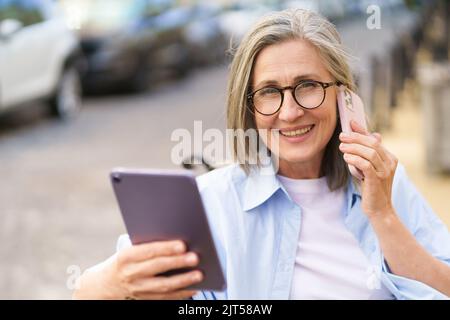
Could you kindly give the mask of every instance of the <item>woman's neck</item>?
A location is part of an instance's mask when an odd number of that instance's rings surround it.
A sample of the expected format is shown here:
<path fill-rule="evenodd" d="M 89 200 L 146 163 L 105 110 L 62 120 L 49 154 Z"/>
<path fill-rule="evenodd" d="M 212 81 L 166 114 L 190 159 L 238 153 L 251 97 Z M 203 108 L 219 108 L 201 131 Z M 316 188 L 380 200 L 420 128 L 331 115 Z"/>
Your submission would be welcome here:
<path fill-rule="evenodd" d="M 278 174 L 289 178 L 296 179 L 316 179 L 322 177 L 323 175 L 321 164 L 321 161 L 296 162 L 290 162 L 280 159 Z"/>

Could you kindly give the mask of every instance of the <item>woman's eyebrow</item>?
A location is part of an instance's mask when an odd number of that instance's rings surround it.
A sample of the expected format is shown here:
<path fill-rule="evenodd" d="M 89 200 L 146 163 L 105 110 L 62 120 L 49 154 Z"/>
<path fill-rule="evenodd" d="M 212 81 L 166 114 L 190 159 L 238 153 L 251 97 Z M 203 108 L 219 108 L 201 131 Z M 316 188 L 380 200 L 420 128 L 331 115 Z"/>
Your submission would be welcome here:
<path fill-rule="evenodd" d="M 316 74 L 312 73 L 307 73 L 309 74 L 305 74 L 297 76 L 293 79 L 291 84 L 295 84 L 302 80 L 307 80 L 305 79 L 312 80 L 319 80 L 320 78 L 320 76 Z M 276 80 L 272 80 L 266 79 L 268 80 L 264 80 L 258 83 L 254 88 L 261 88 L 270 85 L 280 85 L 280 83 Z"/>
<path fill-rule="evenodd" d="M 320 80 L 321 78 L 318 74 L 310 73 L 311 74 L 306 74 L 298 76 L 294 78 L 294 83 L 295 83 L 302 80 Z"/>

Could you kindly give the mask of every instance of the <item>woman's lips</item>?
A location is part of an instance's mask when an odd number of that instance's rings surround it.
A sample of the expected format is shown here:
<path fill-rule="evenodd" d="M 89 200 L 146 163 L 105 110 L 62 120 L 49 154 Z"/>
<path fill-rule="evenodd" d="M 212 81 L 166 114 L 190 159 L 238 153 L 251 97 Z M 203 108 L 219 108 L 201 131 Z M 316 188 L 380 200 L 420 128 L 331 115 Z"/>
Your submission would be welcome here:
<path fill-rule="evenodd" d="M 278 130 L 282 139 L 286 140 L 290 142 L 300 142 L 305 140 L 311 136 L 315 125 L 308 125 L 310 126 L 305 126 L 297 128 L 291 129 L 282 129 Z"/>

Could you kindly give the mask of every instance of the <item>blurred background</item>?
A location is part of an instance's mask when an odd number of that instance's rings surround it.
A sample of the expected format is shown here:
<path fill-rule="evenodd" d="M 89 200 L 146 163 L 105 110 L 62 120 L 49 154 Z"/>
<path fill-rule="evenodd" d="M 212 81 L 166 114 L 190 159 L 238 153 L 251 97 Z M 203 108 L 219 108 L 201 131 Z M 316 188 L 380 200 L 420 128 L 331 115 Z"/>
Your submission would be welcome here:
<path fill-rule="evenodd" d="M 0 178 L 0 299 L 67 299 L 71 297 L 71 281 L 77 273 L 105 259 L 114 252 L 117 236 L 125 231 L 108 178 L 109 171 L 115 166 L 174 168 L 181 167 L 171 161 L 171 150 L 176 143 L 170 140 L 173 129 L 184 128 L 193 131 L 195 120 L 201 120 L 203 129 L 214 128 L 225 129 L 225 92 L 230 58 L 229 47 L 236 47 L 249 27 L 261 16 L 271 11 L 292 7 L 307 8 L 321 13 L 335 23 L 353 59 L 351 65 L 373 129 L 382 133 L 385 145 L 405 166 L 410 177 L 438 215 L 450 227 L 450 126 L 449 1 L 439 0 L 354 0 L 245 1 L 107 0 L 0 0 Z"/>

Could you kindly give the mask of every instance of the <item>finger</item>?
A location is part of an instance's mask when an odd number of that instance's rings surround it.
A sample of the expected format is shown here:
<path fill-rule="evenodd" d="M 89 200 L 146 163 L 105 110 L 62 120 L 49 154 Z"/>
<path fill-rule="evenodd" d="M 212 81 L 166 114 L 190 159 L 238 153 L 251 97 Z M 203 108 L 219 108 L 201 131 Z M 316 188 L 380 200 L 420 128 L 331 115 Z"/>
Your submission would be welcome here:
<path fill-rule="evenodd" d="M 147 293 L 141 294 L 137 297 L 136 298 L 140 300 L 177 300 L 188 299 L 192 297 L 198 293 L 198 291 L 192 290 L 180 290 L 178 291 L 172 292 L 168 294 L 161 294 Z"/>
<path fill-rule="evenodd" d="M 386 172 L 386 166 L 384 162 L 376 150 L 365 146 L 360 144 L 351 143 L 351 144 L 346 143 L 342 143 L 338 146 L 341 152 L 346 153 L 357 155 L 371 162 L 372 166 L 374 167 L 377 172 Z"/>
<path fill-rule="evenodd" d="M 372 134 L 381 144 L 382 140 L 382 137 L 380 133 L 376 132 L 372 133 Z"/>
<path fill-rule="evenodd" d="M 169 293 L 177 290 L 184 289 L 190 286 L 198 283 L 203 280 L 203 275 L 199 270 L 195 270 L 187 273 L 176 275 L 169 277 L 156 277 L 152 279 L 155 287 L 152 291 L 162 293 Z"/>
<path fill-rule="evenodd" d="M 387 156 L 390 161 L 390 165 L 392 170 L 395 172 L 396 168 L 398 164 L 398 160 L 396 156 L 387 150 L 385 148 L 385 152 Z"/>
<path fill-rule="evenodd" d="M 123 259 L 128 262 L 136 262 L 148 260 L 156 257 L 167 256 L 171 256 L 184 253 L 187 249 L 185 243 L 179 240 L 172 241 L 158 241 L 142 244 L 134 245 L 130 248 L 124 250 L 123 255 Z"/>
<path fill-rule="evenodd" d="M 349 133 L 341 133 L 339 136 L 341 142 L 348 143 L 357 143 L 376 150 L 380 157 L 384 161 L 389 161 L 388 157 L 386 154 L 386 149 L 381 145 L 381 141 L 376 138 L 375 136 L 371 135 L 367 135 L 355 132 Z"/>
<path fill-rule="evenodd" d="M 143 279 L 133 285 L 133 295 L 140 296 L 141 294 L 152 293 L 169 294 L 175 291 L 185 289 L 190 286 L 198 283 L 202 281 L 203 277 L 202 273 L 198 270 L 192 271 L 168 277 L 155 277 L 151 278 Z"/>
<path fill-rule="evenodd" d="M 131 278 L 136 279 L 150 277 L 169 271 L 183 268 L 192 267 L 196 266 L 199 262 L 198 256 L 193 252 L 189 252 L 189 253 L 182 255 L 167 257 L 157 257 L 146 261 L 131 265 L 129 268 L 129 274 L 132 274 Z"/>
<path fill-rule="evenodd" d="M 177 300 L 188 299 L 197 294 L 197 291 L 191 290 L 181 290 L 179 291 L 165 295 L 164 294 L 160 300 Z"/>
<path fill-rule="evenodd" d="M 372 177 L 376 176 L 376 172 L 375 169 L 369 161 L 359 156 L 351 154 L 346 153 L 345 155 L 344 153 L 344 159 L 347 163 L 352 165 L 363 172 L 365 178 L 366 177 Z"/>
<path fill-rule="evenodd" d="M 370 134 L 369 133 L 363 126 L 356 121 L 352 120 L 351 120 L 350 124 L 351 128 L 354 132 L 357 132 L 366 135 Z"/>
<path fill-rule="evenodd" d="M 374 148 L 379 146 L 379 142 L 375 136 L 364 134 L 357 132 L 350 132 L 346 133 L 342 132 L 339 136 L 340 140 L 343 142 L 354 142 L 358 143 Z"/>

